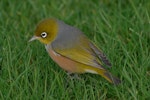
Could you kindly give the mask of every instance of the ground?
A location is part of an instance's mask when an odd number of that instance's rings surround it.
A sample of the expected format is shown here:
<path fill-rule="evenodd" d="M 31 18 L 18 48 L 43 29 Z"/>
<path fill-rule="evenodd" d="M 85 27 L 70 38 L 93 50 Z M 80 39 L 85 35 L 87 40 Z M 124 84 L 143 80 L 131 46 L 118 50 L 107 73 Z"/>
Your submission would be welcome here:
<path fill-rule="evenodd" d="M 150 98 L 150 44 L 150 1 L 148 0 L 85 0 L 48 0 L 28 0 L 24 1 L 16 0 L 1 0 L 0 3 L 0 100 L 17 100 L 15 99 L 25 100 L 31 99 L 36 100 L 44 99 L 45 100 L 105 100 L 149 100 Z M 100 76 L 91 74 L 85 74 L 79 75 L 80 79 L 75 79 L 69 78 L 65 71 L 60 68 L 48 55 L 44 47 L 44 45 L 37 41 L 30 43 L 28 41 L 34 33 L 35 28 L 38 22 L 46 18 L 56 18 L 62 20 L 66 23 L 76 27 L 83 31 L 97 46 L 103 50 L 112 64 L 112 68 L 108 68 L 109 71 L 122 80 L 121 84 L 117 86 L 111 84 Z"/>

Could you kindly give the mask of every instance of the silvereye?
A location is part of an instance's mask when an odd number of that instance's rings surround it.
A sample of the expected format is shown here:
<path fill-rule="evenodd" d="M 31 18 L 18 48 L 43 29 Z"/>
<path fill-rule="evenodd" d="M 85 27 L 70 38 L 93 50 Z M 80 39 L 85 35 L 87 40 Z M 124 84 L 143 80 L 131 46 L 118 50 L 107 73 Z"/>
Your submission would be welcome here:
<path fill-rule="evenodd" d="M 121 81 L 117 78 L 113 76 L 112 75 L 110 72 L 108 72 L 104 66 L 105 65 L 112 67 L 111 66 L 111 65 L 107 58 L 106 57 L 99 48 L 96 47 L 80 30 L 76 28 L 66 24 L 62 21 L 55 19 L 51 19 L 46 19 L 42 21 L 37 25 L 34 36 L 28 41 L 31 41 L 36 40 L 36 39 L 45 44 L 45 47 L 48 53 L 53 60 L 62 68 L 70 73 L 89 73 L 98 74 L 100 75 L 110 82 L 115 84 L 119 84 Z"/>

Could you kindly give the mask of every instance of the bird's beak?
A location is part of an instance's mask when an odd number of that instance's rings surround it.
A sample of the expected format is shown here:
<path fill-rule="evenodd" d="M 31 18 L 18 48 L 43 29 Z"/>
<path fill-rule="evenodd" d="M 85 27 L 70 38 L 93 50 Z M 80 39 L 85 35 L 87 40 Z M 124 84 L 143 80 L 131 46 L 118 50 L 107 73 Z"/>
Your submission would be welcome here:
<path fill-rule="evenodd" d="M 30 42 L 35 40 L 39 38 L 40 37 L 34 36 L 27 42 Z"/>

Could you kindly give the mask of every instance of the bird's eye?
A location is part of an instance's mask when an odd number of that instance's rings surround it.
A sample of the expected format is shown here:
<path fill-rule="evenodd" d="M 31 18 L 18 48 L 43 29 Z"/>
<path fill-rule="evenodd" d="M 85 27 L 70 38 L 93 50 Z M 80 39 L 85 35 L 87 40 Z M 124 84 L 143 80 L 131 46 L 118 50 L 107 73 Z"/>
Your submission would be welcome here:
<path fill-rule="evenodd" d="M 46 38 L 47 37 L 47 33 L 46 32 L 42 32 L 41 35 L 42 38 Z"/>

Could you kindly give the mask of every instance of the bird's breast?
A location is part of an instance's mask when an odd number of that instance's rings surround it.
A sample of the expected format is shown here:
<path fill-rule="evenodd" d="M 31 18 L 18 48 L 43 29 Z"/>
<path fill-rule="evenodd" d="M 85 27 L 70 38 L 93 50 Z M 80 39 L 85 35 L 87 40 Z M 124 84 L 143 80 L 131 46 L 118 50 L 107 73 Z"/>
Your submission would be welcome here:
<path fill-rule="evenodd" d="M 72 72 L 73 73 L 77 71 L 77 63 L 74 61 L 70 59 L 59 54 L 53 50 L 51 46 L 46 46 L 46 49 L 51 58 L 57 63 L 60 67 L 69 72 Z"/>

